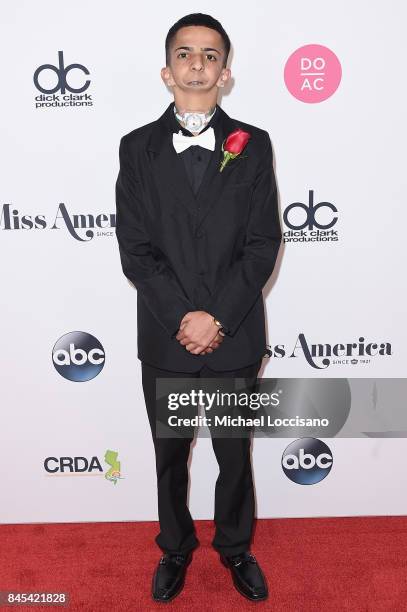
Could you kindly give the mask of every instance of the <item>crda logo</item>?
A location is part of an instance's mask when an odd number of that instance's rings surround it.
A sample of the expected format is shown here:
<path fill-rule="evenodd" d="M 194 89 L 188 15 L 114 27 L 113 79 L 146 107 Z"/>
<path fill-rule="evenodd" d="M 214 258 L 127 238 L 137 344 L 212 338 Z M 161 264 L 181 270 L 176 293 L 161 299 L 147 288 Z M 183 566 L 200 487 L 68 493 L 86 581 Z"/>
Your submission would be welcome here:
<path fill-rule="evenodd" d="M 333 461 L 332 453 L 327 445 L 319 439 L 313 438 L 301 438 L 291 443 L 285 450 L 282 457 L 282 467 L 284 472 L 289 479 L 298 484 L 308 485 L 317 483 L 324 479 L 329 473 L 332 467 Z"/>
<path fill-rule="evenodd" d="M 291 229 L 296 230 L 301 230 L 306 228 L 312 231 L 315 227 L 322 230 L 326 230 L 334 226 L 338 220 L 338 216 L 333 216 L 329 222 L 324 224 L 318 221 L 316 217 L 316 211 L 323 208 L 329 209 L 334 213 L 338 212 L 337 208 L 330 202 L 320 202 L 314 205 L 314 191 L 309 189 L 309 201 L 308 205 L 301 202 L 295 202 L 289 205 L 285 208 L 283 216 L 285 224 Z M 304 210 L 306 216 L 304 222 L 296 224 L 291 220 L 289 220 L 289 213 L 293 210 L 298 208 Z"/>
<path fill-rule="evenodd" d="M 75 69 L 80 70 L 85 74 L 89 76 L 89 72 L 87 68 L 81 64 L 75 63 L 69 65 L 65 67 L 64 64 L 63 51 L 58 51 L 58 56 L 59 66 L 57 67 L 51 64 L 45 64 L 38 67 L 34 73 L 33 78 L 36 88 L 41 92 L 45 94 L 52 94 L 59 91 L 64 94 L 68 91 L 72 93 L 81 93 L 88 89 L 91 81 L 90 80 L 86 80 L 83 86 L 75 89 L 73 86 L 68 84 L 67 76 L 70 71 Z M 41 85 L 39 81 L 39 77 L 40 73 L 47 70 L 49 70 L 56 73 L 58 79 L 55 87 L 46 88 Z"/>
<path fill-rule="evenodd" d="M 66 472 L 75 473 L 81 473 L 86 472 L 91 473 L 92 471 L 103 472 L 103 469 L 97 456 L 92 457 L 90 460 L 85 457 L 47 457 L 44 461 L 44 467 L 46 472 L 54 474 L 55 473 L 62 473 Z"/>
<path fill-rule="evenodd" d="M 105 360 L 105 353 L 102 345 L 95 337 L 88 333 L 80 331 L 73 331 L 64 335 L 55 343 L 52 353 L 52 359 L 55 368 L 60 375 L 69 380 L 77 382 L 82 382 L 90 380 L 97 376 L 103 368 Z"/>
<path fill-rule="evenodd" d="M 65 475 L 79 475 L 83 476 L 90 475 L 95 475 L 94 472 L 98 473 L 102 476 L 103 470 L 100 459 L 96 455 L 89 458 L 82 456 L 66 456 L 60 457 L 50 456 L 45 458 L 44 463 L 44 468 L 48 476 L 64 474 Z M 119 453 L 111 449 L 107 449 L 104 456 L 104 461 L 109 465 L 109 469 L 104 474 L 104 478 L 116 485 L 119 480 L 123 479 L 121 468 L 121 462 L 118 458 Z"/>

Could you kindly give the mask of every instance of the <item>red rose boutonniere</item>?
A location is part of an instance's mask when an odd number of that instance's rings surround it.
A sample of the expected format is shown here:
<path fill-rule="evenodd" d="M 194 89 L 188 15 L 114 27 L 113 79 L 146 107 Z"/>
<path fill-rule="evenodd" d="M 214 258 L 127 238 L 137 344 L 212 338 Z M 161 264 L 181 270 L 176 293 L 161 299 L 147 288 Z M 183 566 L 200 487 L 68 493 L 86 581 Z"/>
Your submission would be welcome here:
<path fill-rule="evenodd" d="M 220 167 L 220 172 L 222 172 L 227 163 L 232 159 L 238 156 L 242 151 L 246 145 L 251 136 L 251 133 L 244 131 L 239 128 L 230 133 L 229 135 L 222 144 L 223 158 Z"/>

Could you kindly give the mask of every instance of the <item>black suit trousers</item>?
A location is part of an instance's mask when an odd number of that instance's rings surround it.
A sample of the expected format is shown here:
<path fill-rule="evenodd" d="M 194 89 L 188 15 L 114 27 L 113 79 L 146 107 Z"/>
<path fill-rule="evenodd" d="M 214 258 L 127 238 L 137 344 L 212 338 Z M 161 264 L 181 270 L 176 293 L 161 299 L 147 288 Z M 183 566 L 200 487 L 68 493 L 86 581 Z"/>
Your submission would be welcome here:
<path fill-rule="evenodd" d="M 155 450 L 160 531 L 155 540 L 162 552 L 184 554 L 198 546 L 199 542 L 196 536 L 193 521 L 187 505 L 187 493 L 189 476 L 187 463 L 193 438 L 160 438 L 155 435 L 155 383 L 157 377 L 206 378 L 238 377 L 246 379 L 246 386 L 249 391 L 254 387 L 262 361 L 261 359 L 253 364 L 236 370 L 224 371 L 213 371 L 205 364 L 199 372 L 177 372 L 161 369 L 142 362 L 142 382 L 146 406 Z M 254 495 L 250 449 L 251 437 L 220 438 L 212 436 L 212 444 L 219 467 L 219 473 L 215 488 L 215 505 L 214 518 L 216 529 L 211 545 L 220 553 L 226 555 L 238 554 L 249 549 L 254 515 Z"/>

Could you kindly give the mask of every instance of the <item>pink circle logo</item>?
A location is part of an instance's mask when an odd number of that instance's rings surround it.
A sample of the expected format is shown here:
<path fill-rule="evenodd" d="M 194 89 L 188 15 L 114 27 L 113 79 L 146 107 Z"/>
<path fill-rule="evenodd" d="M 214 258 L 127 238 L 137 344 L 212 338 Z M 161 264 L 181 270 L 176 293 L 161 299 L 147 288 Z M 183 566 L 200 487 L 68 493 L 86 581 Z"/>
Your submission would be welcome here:
<path fill-rule="evenodd" d="M 327 99 L 333 95 L 337 89 L 341 80 L 342 72 L 341 65 L 337 57 L 331 50 L 324 46 L 315 44 L 310 44 L 297 49 L 287 60 L 284 71 L 284 81 L 289 92 L 297 99 L 306 103 L 318 103 Z"/>

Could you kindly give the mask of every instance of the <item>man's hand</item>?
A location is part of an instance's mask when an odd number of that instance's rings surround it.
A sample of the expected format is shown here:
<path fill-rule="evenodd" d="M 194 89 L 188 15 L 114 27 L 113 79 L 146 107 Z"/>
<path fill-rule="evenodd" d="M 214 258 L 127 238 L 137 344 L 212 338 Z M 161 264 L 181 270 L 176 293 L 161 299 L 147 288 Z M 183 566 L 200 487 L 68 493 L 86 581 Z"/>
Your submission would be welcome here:
<path fill-rule="evenodd" d="M 209 344 L 207 348 L 203 350 L 201 354 L 206 354 L 211 353 L 220 346 L 221 343 L 223 342 L 224 332 L 218 329 L 218 333 L 214 340 Z"/>
<path fill-rule="evenodd" d="M 223 339 L 223 335 L 219 328 L 214 322 L 212 315 L 204 311 L 193 311 L 187 313 L 183 318 L 180 324 L 180 328 L 175 338 L 190 352 L 194 354 L 204 354 L 213 352 L 214 349 L 218 348 Z"/>

